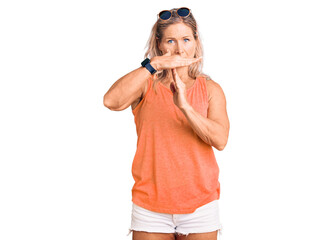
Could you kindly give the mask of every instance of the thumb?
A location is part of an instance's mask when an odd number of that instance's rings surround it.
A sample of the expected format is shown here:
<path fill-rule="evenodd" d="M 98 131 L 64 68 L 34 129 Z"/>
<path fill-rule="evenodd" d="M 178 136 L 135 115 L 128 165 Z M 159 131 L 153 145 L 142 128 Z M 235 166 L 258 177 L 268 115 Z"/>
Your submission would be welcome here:
<path fill-rule="evenodd" d="M 177 72 L 175 68 L 172 68 L 172 75 L 175 81 L 177 81 L 179 77 Z"/>
<path fill-rule="evenodd" d="M 171 82 L 170 86 L 170 90 L 171 90 L 173 94 L 174 92 L 175 94 L 176 90 L 175 86 L 173 82 Z"/>

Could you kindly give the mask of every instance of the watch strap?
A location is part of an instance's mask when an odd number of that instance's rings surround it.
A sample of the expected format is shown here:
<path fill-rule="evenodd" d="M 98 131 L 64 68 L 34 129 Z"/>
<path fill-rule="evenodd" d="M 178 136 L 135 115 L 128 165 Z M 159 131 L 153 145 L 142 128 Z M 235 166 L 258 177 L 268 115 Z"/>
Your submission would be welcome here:
<path fill-rule="evenodd" d="M 147 69 L 151 74 L 153 74 L 157 71 L 151 66 L 150 62 L 150 59 L 148 58 L 147 58 L 140 64 Z"/>

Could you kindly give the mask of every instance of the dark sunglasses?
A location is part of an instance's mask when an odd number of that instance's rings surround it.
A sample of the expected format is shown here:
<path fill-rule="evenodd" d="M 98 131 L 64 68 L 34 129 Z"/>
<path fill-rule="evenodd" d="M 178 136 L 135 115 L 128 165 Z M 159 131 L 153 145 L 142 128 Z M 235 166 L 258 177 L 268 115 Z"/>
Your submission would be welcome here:
<path fill-rule="evenodd" d="M 184 7 L 180 8 L 179 8 L 173 11 L 177 11 L 176 12 L 179 17 L 186 17 L 190 15 L 191 11 L 189 8 Z M 167 20 L 171 18 L 172 14 L 173 13 L 169 10 L 165 10 L 161 11 L 158 15 L 159 18 L 163 20 Z"/>

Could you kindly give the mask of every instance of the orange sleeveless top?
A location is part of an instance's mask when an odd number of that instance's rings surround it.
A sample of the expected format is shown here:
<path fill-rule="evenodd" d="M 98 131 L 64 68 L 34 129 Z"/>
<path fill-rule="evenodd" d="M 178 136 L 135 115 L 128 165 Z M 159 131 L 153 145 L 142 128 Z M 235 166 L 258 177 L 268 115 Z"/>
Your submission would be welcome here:
<path fill-rule="evenodd" d="M 220 198 L 219 167 L 216 161 L 212 146 L 205 143 L 193 130 L 183 112 L 174 104 L 172 91 L 160 82 L 156 85 L 157 95 L 152 87 L 153 79 L 149 78 L 149 86 L 145 95 L 141 101 L 132 112 L 133 113 L 138 137 L 137 142 L 137 148 L 132 165 L 132 175 L 135 182 L 132 189 L 132 202 L 142 207 L 155 212 L 174 214 L 181 214 L 192 213 L 199 207 L 212 201 Z M 193 108 L 203 116 L 207 117 L 208 101 L 206 83 L 205 77 L 197 77 L 193 86 L 187 90 L 187 101 Z"/>

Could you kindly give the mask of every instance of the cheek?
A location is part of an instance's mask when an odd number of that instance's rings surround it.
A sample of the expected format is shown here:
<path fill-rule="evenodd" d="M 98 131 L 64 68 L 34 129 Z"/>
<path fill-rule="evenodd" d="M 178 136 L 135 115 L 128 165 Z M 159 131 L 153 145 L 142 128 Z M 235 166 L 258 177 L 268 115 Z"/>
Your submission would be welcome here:
<path fill-rule="evenodd" d="M 194 54 L 195 53 L 196 45 L 192 43 L 193 44 L 188 44 L 186 47 L 186 48 L 189 53 L 193 53 Z"/>
<path fill-rule="evenodd" d="M 166 52 L 167 49 L 172 50 L 173 49 L 173 45 L 169 44 L 170 45 L 164 44 L 161 45 L 161 50 L 165 52 Z"/>

